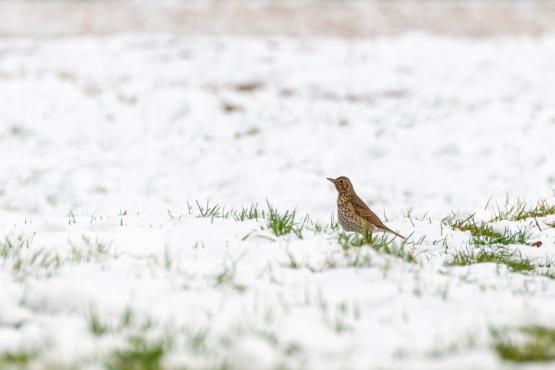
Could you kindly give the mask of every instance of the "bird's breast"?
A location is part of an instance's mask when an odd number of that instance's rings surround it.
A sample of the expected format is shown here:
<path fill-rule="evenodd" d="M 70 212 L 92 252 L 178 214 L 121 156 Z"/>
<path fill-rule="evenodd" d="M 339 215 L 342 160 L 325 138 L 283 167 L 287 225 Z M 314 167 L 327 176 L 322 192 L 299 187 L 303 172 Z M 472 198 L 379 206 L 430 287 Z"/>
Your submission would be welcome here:
<path fill-rule="evenodd" d="M 338 220 L 340 224 L 345 231 L 355 231 L 357 228 L 357 216 L 355 213 L 354 208 L 347 197 L 339 196 L 337 201 L 338 211 Z"/>

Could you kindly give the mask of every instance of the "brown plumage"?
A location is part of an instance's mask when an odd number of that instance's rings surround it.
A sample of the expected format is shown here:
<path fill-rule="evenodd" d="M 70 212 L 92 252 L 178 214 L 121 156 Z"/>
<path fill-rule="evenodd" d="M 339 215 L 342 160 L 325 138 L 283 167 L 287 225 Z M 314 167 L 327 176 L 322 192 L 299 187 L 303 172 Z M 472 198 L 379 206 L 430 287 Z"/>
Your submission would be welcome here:
<path fill-rule="evenodd" d="M 341 176 L 335 179 L 326 178 L 334 184 L 338 192 L 337 204 L 338 208 L 338 219 L 340 224 L 345 231 L 355 231 L 361 233 L 376 231 L 389 232 L 405 240 L 403 236 L 387 227 L 379 218 L 358 196 L 355 192 L 351 182 L 346 176 Z"/>

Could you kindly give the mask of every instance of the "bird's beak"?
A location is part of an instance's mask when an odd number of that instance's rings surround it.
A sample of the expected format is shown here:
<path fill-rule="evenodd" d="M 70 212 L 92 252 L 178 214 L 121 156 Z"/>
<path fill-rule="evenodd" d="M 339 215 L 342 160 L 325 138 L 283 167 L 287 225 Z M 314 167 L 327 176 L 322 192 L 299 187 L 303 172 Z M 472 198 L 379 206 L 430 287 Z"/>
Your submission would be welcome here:
<path fill-rule="evenodd" d="M 327 178 L 327 180 L 335 184 L 335 179 L 331 178 Z"/>

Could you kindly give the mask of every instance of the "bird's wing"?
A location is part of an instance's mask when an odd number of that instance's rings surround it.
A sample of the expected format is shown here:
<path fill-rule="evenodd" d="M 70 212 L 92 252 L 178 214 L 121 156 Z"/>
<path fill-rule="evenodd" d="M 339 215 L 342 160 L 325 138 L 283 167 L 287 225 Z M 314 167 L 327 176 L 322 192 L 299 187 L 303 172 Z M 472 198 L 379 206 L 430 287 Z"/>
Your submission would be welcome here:
<path fill-rule="evenodd" d="M 396 232 L 392 230 L 384 224 L 374 212 L 370 210 L 366 204 L 355 194 L 354 194 L 351 199 L 352 204 L 356 215 L 364 219 L 370 223 L 378 228 L 383 230 L 394 234 L 402 239 L 406 239 L 405 237 Z"/>
<path fill-rule="evenodd" d="M 364 219 L 376 227 L 384 229 L 390 231 L 383 223 L 375 213 L 369 209 L 367 205 L 355 194 L 351 197 L 351 202 L 354 208 L 355 214 Z"/>

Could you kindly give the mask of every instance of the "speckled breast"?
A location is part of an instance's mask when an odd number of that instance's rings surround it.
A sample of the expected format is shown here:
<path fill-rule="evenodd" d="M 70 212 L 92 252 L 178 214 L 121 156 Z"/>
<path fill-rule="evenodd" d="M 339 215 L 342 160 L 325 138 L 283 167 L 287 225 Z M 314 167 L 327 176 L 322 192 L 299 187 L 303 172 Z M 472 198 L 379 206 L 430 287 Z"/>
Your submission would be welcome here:
<path fill-rule="evenodd" d="M 340 208 L 338 208 L 338 219 L 339 223 L 344 230 L 347 231 L 356 231 L 357 227 L 355 221 L 354 223 L 353 217 L 348 216 L 344 210 Z"/>
<path fill-rule="evenodd" d="M 344 199 L 340 196 L 337 201 L 338 213 L 338 221 L 342 228 L 346 231 L 356 231 L 361 228 L 357 223 L 359 217 L 355 213 L 353 208 L 348 199 Z"/>

